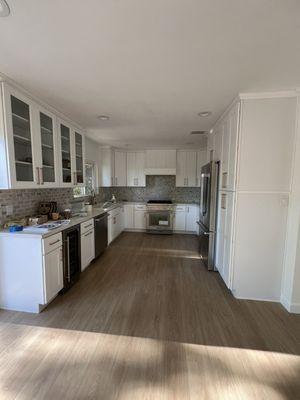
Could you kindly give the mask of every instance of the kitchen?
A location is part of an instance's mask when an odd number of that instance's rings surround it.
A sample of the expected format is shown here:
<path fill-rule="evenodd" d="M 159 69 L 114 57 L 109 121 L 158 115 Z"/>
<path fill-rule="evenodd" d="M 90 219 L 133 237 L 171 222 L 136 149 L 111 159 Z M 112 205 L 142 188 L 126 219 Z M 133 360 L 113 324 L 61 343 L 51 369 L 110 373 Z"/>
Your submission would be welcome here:
<path fill-rule="evenodd" d="M 241 75 L 231 75 L 238 60 L 227 71 L 230 84 L 221 83 L 214 88 L 213 73 L 195 83 L 202 60 L 186 65 L 181 56 L 189 39 L 189 55 L 192 59 L 197 53 L 190 40 L 200 28 L 191 10 L 195 7 L 199 16 L 199 5 L 192 1 L 186 11 L 193 24 L 180 36 L 177 18 L 182 18 L 182 7 L 177 0 L 174 9 L 141 3 L 127 8 L 116 2 L 73 10 L 64 5 L 58 15 L 58 31 L 65 34 L 56 36 L 49 15 L 55 16 L 49 2 L 27 8 L 14 1 L 0 2 L 0 32 L 5 34 L 3 60 L 0 64 L 0 336 L 3 340 L 0 351 L 9 368 L 0 368 L 4 384 L 0 386 L 0 398 L 47 398 L 171 398 L 252 398 L 257 395 L 267 399 L 298 398 L 300 288 L 299 283 L 299 248 L 300 94 L 296 60 L 293 66 L 294 75 L 285 73 L 256 48 L 271 75 L 265 74 L 263 84 L 258 79 L 263 70 L 252 64 L 256 81 Z M 84 31 L 73 32 L 77 40 L 71 40 L 63 19 L 71 13 L 77 22 L 81 21 L 81 12 L 88 13 Z M 28 49 L 28 60 L 22 52 L 26 38 L 36 38 L 36 28 L 43 39 Z M 221 3 L 215 6 L 202 1 L 213 12 L 231 21 Z M 289 21 L 296 12 L 277 4 L 279 14 Z M 244 56 L 244 50 L 229 40 L 230 22 L 223 27 L 233 50 Z M 262 8 L 248 4 L 245 10 L 239 10 L 246 25 L 249 13 Z M 91 11 L 103 7 L 109 18 L 101 16 L 102 26 Z M 149 27 L 159 14 L 164 16 L 158 22 L 160 37 Z M 41 18 L 43 23 L 28 31 L 24 16 L 34 24 Z M 205 64 L 219 76 L 221 69 L 210 64 L 209 49 Z M 126 53 L 128 49 L 141 59 L 138 67 Z M 271 18 L 272 34 L 279 36 L 275 15 Z M 107 58 L 93 52 L 99 41 Z M 30 69 L 18 67 L 18 57 L 28 64 Z M 149 28 L 147 32 L 141 29 L 138 14 Z M 178 42 L 167 35 L 169 25 Z M 168 59 L 176 55 L 176 62 L 171 66 Z M 157 64 L 159 59 L 164 63 L 164 73 Z M 68 53 L 74 63 L 70 69 Z M 123 34 L 129 39 L 124 47 Z M 264 37 L 272 43 L 272 35 Z"/>

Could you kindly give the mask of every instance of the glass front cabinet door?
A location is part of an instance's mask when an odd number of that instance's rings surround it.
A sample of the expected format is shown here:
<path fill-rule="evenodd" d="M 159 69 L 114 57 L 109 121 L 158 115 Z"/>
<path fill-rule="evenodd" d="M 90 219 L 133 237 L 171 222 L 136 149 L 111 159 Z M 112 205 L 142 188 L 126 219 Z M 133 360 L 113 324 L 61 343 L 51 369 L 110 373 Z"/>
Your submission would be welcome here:
<path fill-rule="evenodd" d="M 84 136 L 76 130 L 74 132 L 75 155 L 75 166 L 74 181 L 75 185 L 79 186 L 83 186 L 84 184 L 85 171 L 84 156 Z"/>
<path fill-rule="evenodd" d="M 34 103 L 29 99 L 13 89 L 9 85 L 4 85 L 4 112 L 6 128 L 7 140 L 8 173 L 9 177 L 8 182 L 8 187 L 13 188 L 30 188 L 37 187 L 40 182 L 40 173 L 33 129 L 34 111 Z"/>
<path fill-rule="evenodd" d="M 37 111 L 37 119 L 36 124 L 38 128 L 37 137 L 39 150 L 40 168 L 40 184 L 46 187 L 59 187 L 58 168 L 57 169 L 58 161 L 57 131 L 56 117 L 45 109 L 38 108 Z"/>
<path fill-rule="evenodd" d="M 61 176 L 61 186 L 73 186 L 75 183 L 74 174 L 75 176 L 74 153 L 74 147 L 73 132 L 71 126 L 67 123 L 59 119 L 59 134 L 60 154 Z"/>

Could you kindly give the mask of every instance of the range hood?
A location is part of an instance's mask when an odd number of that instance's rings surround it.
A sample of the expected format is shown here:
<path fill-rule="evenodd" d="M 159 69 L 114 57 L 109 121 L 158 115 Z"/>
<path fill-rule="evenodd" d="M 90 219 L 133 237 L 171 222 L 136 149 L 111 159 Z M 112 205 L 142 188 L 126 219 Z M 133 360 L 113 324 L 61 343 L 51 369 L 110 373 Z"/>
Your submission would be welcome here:
<path fill-rule="evenodd" d="M 176 175 L 176 150 L 146 150 L 146 156 L 145 175 Z"/>

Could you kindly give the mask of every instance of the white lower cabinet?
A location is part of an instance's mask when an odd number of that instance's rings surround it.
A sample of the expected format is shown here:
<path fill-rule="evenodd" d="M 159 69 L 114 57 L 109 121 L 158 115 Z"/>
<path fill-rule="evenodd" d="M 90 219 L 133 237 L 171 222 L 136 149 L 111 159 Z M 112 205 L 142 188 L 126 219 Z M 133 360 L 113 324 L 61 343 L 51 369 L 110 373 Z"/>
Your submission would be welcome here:
<path fill-rule="evenodd" d="M 35 235 L 23 233 L 16 235 L 4 232 L 0 232 L 0 280 L 1 284 L 0 299 L 0 308 L 19 311 L 37 313 L 55 297 L 63 287 L 63 270 L 62 247 L 62 233 L 57 233 L 43 239 L 40 235 Z"/>
<path fill-rule="evenodd" d="M 177 231 L 185 231 L 186 221 L 186 206 L 184 205 L 179 205 L 181 206 L 177 206 L 175 210 L 174 221 L 174 230 Z"/>
<path fill-rule="evenodd" d="M 146 229 L 146 212 L 141 210 L 135 210 L 134 217 L 134 228 L 140 230 L 142 230 Z"/>
<path fill-rule="evenodd" d="M 58 293 L 63 287 L 63 264 L 62 249 L 61 245 L 55 249 L 44 255 L 43 259 L 44 267 L 44 304 L 49 303 Z"/>
<path fill-rule="evenodd" d="M 122 206 L 123 207 L 118 207 L 110 211 L 109 210 L 108 223 L 108 244 L 109 244 L 117 237 L 121 234 L 124 229 L 124 218 L 125 220 L 124 211 L 124 207 Z"/>
<path fill-rule="evenodd" d="M 197 232 L 198 230 L 198 225 L 196 221 L 200 220 L 199 219 L 199 207 L 196 205 L 187 205 L 186 208 L 186 231 L 191 232 Z"/>
<path fill-rule="evenodd" d="M 219 192 L 219 206 L 218 204 L 219 213 L 217 225 L 217 229 L 216 262 L 216 266 L 225 283 L 227 287 L 231 288 L 231 255 L 232 231 L 233 217 L 234 197 L 235 193 L 222 191 L 223 192 Z"/>
<path fill-rule="evenodd" d="M 146 216 L 147 206 L 144 204 L 138 204 L 134 206 L 134 229 L 141 230 L 145 230 L 146 228 Z"/>
<path fill-rule="evenodd" d="M 127 229 L 134 229 L 134 205 L 132 204 L 125 204 L 124 207 L 124 228 Z"/>
<path fill-rule="evenodd" d="M 194 204 L 184 204 L 180 205 L 177 205 L 175 209 L 174 224 L 174 230 L 180 232 L 198 233 L 198 227 L 197 222 L 199 219 L 199 206 Z"/>
<path fill-rule="evenodd" d="M 95 238 L 94 229 L 91 229 L 91 230 L 85 233 L 81 234 L 81 271 L 82 271 L 92 262 L 95 257 Z"/>

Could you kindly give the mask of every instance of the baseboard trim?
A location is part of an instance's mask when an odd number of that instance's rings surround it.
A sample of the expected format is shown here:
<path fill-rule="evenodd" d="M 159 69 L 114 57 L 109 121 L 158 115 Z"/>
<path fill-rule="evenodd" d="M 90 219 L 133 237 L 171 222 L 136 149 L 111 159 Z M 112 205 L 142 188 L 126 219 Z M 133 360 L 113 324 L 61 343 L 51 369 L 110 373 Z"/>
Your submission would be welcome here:
<path fill-rule="evenodd" d="M 238 296 L 232 291 L 233 296 L 237 299 L 244 300 L 256 301 L 273 302 L 280 303 L 280 299 L 278 298 L 268 298 L 252 297 L 248 297 Z"/>
<path fill-rule="evenodd" d="M 282 296 L 280 300 L 281 303 L 287 311 L 291 313 L 300 314 L 300 303 L 292 303 L 289 301 L 288 301 L 286 297 Z"/>

